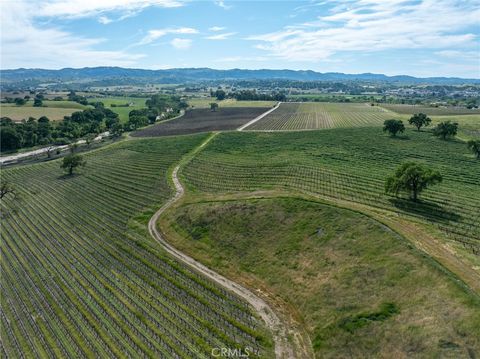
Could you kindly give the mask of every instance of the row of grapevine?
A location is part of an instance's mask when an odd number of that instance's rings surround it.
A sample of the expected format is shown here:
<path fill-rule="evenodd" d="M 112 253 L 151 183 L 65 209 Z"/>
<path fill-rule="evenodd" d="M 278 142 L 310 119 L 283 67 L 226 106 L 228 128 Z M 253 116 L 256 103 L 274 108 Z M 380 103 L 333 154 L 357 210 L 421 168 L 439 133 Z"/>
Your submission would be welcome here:
<path fill-rule="evenodd" d="M 321 129 L 341 127 L 376 126 L 381 125 L 385 119 L 391 118 L 392 114 L 380 107 L 376 106 L 371 106 L 367 104 L 349 103 L 282 103 L 279 108 L 247 128 L 247 130 L 258 131 L 280 131 Z"/>
<path fill-rule="evenodd" d="M 463 243 L 476 252 L 480 246 L 480 163 L 466 153 L 463 144 L 454 142 L 445 142 L 432 138 L 425 133 L 415 133 L 410 140 L 396 141 L 382 135 L 381 129 L 337 129 L 328 131 L 274 134 L 256 133 L 225 134 L 215 139 L 211 145 L 185 168 L 184 175 L 191 189 L 212 192 L 248 191 L 260 189 L 285 188 L 346 200 L 396 212 L 403 216 L 434 225 L 452 239 Z M 424 162 L 439 169 L 444 177 L 443 183 L 425 192 L 421 203 L 414 205 L 408 200 L 399 200 L 384 194 L 384 181 L 398 165 L 408 159 Z M 242 155 L 238 156 L 240 148 Z"/>
<path fill-rule="evenodd" d="M 204 136 L 130 141 L 86 155 L 87 165 L 81 174 L 70 177 L 61 174 L 58 161 L 3 170 L 2 176 L 19 190 L 18 197 L 2 201 L 1 288 L 1 357 L 124 357 L 209 358 L 212 348 L 233 347 L 250 348 L 258 353 L 265 352 L 266 334 L 262 324 L 247 305 L 238 298 L 170 257 L 150 238 L 146 229 L 149 214 L 172 194 L 166 176 L 167 170 L 183 155 L 200 143 Z"/>

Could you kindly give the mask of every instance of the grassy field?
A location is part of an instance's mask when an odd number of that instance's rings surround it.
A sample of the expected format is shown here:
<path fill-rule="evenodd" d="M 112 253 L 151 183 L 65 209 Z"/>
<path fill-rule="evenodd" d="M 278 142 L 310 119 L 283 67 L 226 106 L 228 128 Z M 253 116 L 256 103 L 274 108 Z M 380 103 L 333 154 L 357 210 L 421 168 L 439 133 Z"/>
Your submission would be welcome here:
<path fill-rule="evenodd" d="M 296 314 L 297 319 L 306 329 L 312 341 L 316 358 L 399 358 L 414 357 L 471 358 L 480 354 L 480 302 L 461 288 L 432 261 L 423 257 L 404 240 L 369 218 L 351 211 L 293 198 L 239 200 L 219 202 L 210 201 L 187 201 L 161 223 L 169 239 L 178 248 L 232 278 L 269 293 L 271 297 L 281 297 Z"/>
<path fill-rule="evenodd" d="M 63 120 L 64 116 L 70 116 L 73 112 L 82 110 L 88 108 L 88 107 L 72 101 L 53 101 L 47 100 L 43 101 L 44 107 L 33 107 L 33 101 L 28 101 L 24 106 L 17 106 L 13 104 L 1 104 L 0 107 L 1 116 L 8 117 L 15 121 L 20 121 L 24 119 L 28 119 L 30 117 L 38 118 L 42 116 L 47 116 L 49 119 L 54 121 L 59 120 Z"/>
<path fill-rule="evenodd" d="M 137 137 L 146 137 L 165 136 L 186 134 L 213 131 L 228 130 L 233 130 L 253 119 L 265 112 L 269 108 L 255 107 L 223 107 L 213 111 L 206 109 L 199 109 L 187 110 L 185 114 L 178 118 L 151 126 L 133 133 L 132 136 Z"/>
<path fill-rule="evenodd" d="M 43 101 L 44 107 L 33 107 L 33 101 L 28 101 L 26 105 L 22 106 L 17 106 L 13 104 L 2 104 L 0 108 L 1 112 L 1 116 L 6 116 L 11 118 L 16 121 L 19 121 L 25 118 L 32 117 L 38 118 L 42 116 L 46 116 L 52 120 L 62 120 L 64 116 L 71 115 L 73 112 L 90 108 L 92 106 L 85 106 L 73 101 L 60 101 L 47 100 Z M 100 97 L 96 98 L 88 98 L 89 102 L 95 102 L 99 101 L 104 103 L 105 107 L 110 109 L 118 114 L 121 122 L 125 124 L 128 120 L 128 116 L 129 112 L 135 109 L 141 109 L 146 107 L 145 102 L 148 98 L 126 97 Z M 111 104 L 119 105 L 123 105 L 128 103 L 133 105 L 132 106 L 124 107 L 111 107 Z"/>
<path fill-rule="evenodd" d="M 214 102 L 218 103 L 220 108 L 225 107 L 272 107 L 278 102 L 272 101 L 237 101 L 234 99 L 227 99 L 219 101 L 215 98 L 189 98 L 187 101 L 188 104 L 194 108 L 210 108 L 210 103 Z"/>
<path fill-rule="evenodd" d="M 420 105 L 384 104 L 380 106 L 396 113 L 401 114 L 412 115 L 416 113 L 424 113 L 430 116 L 442 116 L 465 115 L 480 115 L 480 109 L 470 109 L 455 107 L 435 107 Z"/>
<path fill-rule="evenodd" d="M 381 128 L 357 128 L 287 133 L 225 133 L 216 137 L 205 150 L 186 167 L 184 172 L 185 180 L 191 189 L 210 192 L 252 191 L 262 189 L 289 189 L 349 201 L 392 212 L 415 221 L 431 225 L 453 241 L 459 241 L 468 247 L 480 248 L 480 163 L 468 150 L 465 144 L 459 141 L 443 141 L 435 138 L 428 132 L 407 131 L 408 137 L 394 139 L 383 134 Z M 423 202 L 414 206 L 408 200 L 391 197 L 384 194 L 384 181 L 402 162 L 414 160 L 439 170 L 444 178 L 444 182 L 428 190 L 423 195 Z"/>
<path fill-rule="evenodd" d="M 72 101 L 63 100 L 61 101 L 45 100 L 42 102 L 43 106 L 55 108 L 63 108 L 74 109 L 83 110 L 88 108 L 92 108 L 92 106 L 86 106 L 76 102 Z M 32 104 L 33 106 L 33 101 L 29 101 L 28 104 Z"/>
<path fill-rule="evenodd" d="M 322 129 L 340 127 L 377 126 L 383 124 L 383 121 L 392 117 L 391 113 L 377 106 L 371 106 L 368 104 L 320 103 L 282 103 L 279 108 L 259 121 L 246 128 L 246 130 L 266 130 L 277 131 Z"/>
<path fill-rule="evenodd" d="M 76 176 L 64 177 L 57 161 L 2 170 L 2 180 L 11 182 L 18 190 L 17 200 L 3 199 L 1 203 L 2 222 L 1 235 L 1 336 L 0 349 L 2 357 L 18 358 L 23 357 L 87 357 L 91 358 L 146 357 L 209 358 L 213 347 L 246 346 L 259 349 L 268 356 L 271 349 L 270 339 L 265 333 L 261 322 L 255 318 L 250 309 L 236 297 L 169 257 L 149 235 L 146 226 L 150 217 L 172 193 L 166 177 L 169 168 L 204 139 L 204 135 L 164 139 L 130 140 L 86 154 L 87 166 Z"/>
<path fill-rule="evenodd" d="M 90 102 L 94 102 L 99 101 L 104 103 L 105 107 L 110 109 L 114 112 L 118 114 L 121 122 L 125 124 L 128 120 L 129 112 L 135 109 L 141 109 L 146 107 L 145 102 L 148 98 L 129 97 L 101 97 L 89 99 Z M 111 107 L 111 104 L 120 105 L 128 104 L 132 104 L 132 106 L 124 107 Z"/>

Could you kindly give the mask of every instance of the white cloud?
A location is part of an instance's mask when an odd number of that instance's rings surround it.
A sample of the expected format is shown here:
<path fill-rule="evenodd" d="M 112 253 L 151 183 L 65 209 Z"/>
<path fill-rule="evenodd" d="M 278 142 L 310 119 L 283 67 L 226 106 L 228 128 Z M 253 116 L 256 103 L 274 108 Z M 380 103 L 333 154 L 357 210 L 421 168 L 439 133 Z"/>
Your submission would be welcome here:
<path fill-rule="evenodd" d="M 225 33 L 214 35 L 209 36 L 205 37 L 206 39 L 213 40 L 226 40 L 230 37 L 236 34 L 236 32 L 228 32 L 230 33 Z"/>
<path fill-rule="evenodd" d="M 190 48 L 192 44 L 192 40 L 191 39 L 175 38 L 170 42 L 174 48 L 183 50 L 186 49 Z"/>
<path fill-rule="evenodd" d="M 197 34 L 198 32 L 199 31 L 193 28 L 183 27 L 179 27 L 181 28 L 174 28 L 156 29 L 148 31 L 148 34 L 137 44 L 139 45 L 143 45 L 151 43 L 159 38 L 164 36 L 168 34 Z"/>
<path fill-rule="evenodd" d="M 449 49 L 453 47 L 470 46 L 475 43 L 476 36 L 467 31 L 468 27 L 477 26 L 480 15 L 480 8 L 477 0 L 469 3 L 449 0 L 424 0 L 419 3 L 401 0 L 362 0 L 355 2 L 347 0 L 333 0 L 327 2 L 335 5 L 330 15 L 321 17 L 314 21 L 284 28 L 279 31 L 247 38 L 259 42 L 254 46 L 279 58 L 295 61 L 313 61 L 324 60 L 339 52 L 355 51 L 368 52 L 395 49 Z"/>
<path fill-rule="evenodd" d="M 138 11 L 151 6 L 163 7 L 167 8 L 183 6 L 182 1 L 172 0 L 41 0 L 36 5 L 36 12 L 37 16 L 74 18 L 79 17 L 93 16 L 103 12 L 114 11 L 128 11 L 126 12 Z"/>
<path fill-rule="evenodd" d="M 98 22 L 102 24 L 106 24 L 105 25 L 110 23 L 114 21 L 113 20 L 105 16 L 101 16 L 98 18 Z"/>
<path fill-rule="evenodd" d="M 211 27 L 210 26 L 209 31 L 217 32 L 220 31 L 225 30 L 225 27 L 215 26 Z"/>
<path fill-rule="evenodd" d="M 224 0 L 215 0 L 214 3 L 218 6 L 226 10 L 230 9 L 232 7 L 230 6 L 225 4 Z"/>
<path fill-rule="evenodd" d="M 26 1 L 16 0 L 18 1 L 1 1 L 1 68 L 33 67 L 40 68 L 78 67 L 107 65 L 128 66 L 135 64 L 138 59 L 143 58 L 144 54 L 129 54 L 123 51 L 112 51 L 100 50 L 96 47 L 106 40 L 99 38 L 88 38 L 77 36 L 51 25 L 41 26 L 34 24 L 36 10 Z"/>

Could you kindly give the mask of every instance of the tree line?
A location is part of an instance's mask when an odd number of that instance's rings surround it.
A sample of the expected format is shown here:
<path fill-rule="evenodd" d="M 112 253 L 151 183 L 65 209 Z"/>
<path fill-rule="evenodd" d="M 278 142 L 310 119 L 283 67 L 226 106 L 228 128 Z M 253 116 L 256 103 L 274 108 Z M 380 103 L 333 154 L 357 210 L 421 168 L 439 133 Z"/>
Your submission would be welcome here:
<path fill-rule="evenodd" d="M 15 122 L 7 117 L 1 117 L 0 122 L 0 137 L 1 151 L 8 151 L 40 145 L 62 145 L 70 143 L 80 138 L 90 135 L 96 135 L 108 130 L 112 136 L 119 136 L 125 131 L 130 131 L 161 119 L 165 119 L 177 115 L 179 111 L 188 107 L 186 103 L 178 97 L 165 95 L 153 95 L 146 103 L 147 108 L 130 111 L 127 123 L 122 124 L 117 113 L 105 107 L 102 102 L 86 102 L 94 108 L 73 112 L 70 116 L 66 116 L 60 121 L 52 121 L 45 116 L 36 119 L 32 117 L 20 122 Z M 84 102 L 82 96 L 78 97 L 72 92 L 68 99 Z"/>
<path fill-rule="evenodd" d="M 178 96 L 173 96 L 160 94 L 156 94 L 146 101 L 147 108 L 133 110 L 129 112 L 129 117 L 128 122 L 124 125 L 124 130 L 128 131 L 135 130 L 148 124 L 153 124 L 153 123 L 177 116 L 182 110 L 188 109 L 188 104 Z"/>
<path fill-rule="evenodd" d="M 227 93 L 222 89 L 218 89 L 215 91 L 211 90 L 210 95 L 220 101 L 229 98 L 234 99 L 238 101 L 286 101 L 286 97 L 285 93 L 281 92 L 275 92 L 271 94 L 262 93 L 258 93 L 254 90 L 245 90 L 235 91 Z"/>
<path fill-rule="evenodd" d="M 52 144 L 59 145 L 64 145 L 89 134 L 97 134 L 111 128 L 114 124 L 119 122 L 118 115 L 109 109 L 105 108 L 102 103 L 94 103 L 94 108 L 75 112 L 69 116 L 65 116 L 62 121 L 50 121 L 47 116 L 43 116 L 38 119 L 31 117 L 18 123 L 7 117 L 1 117 L 1 150 L 6 151 L 35 146 Z"/>
<path fill-rule="evenodd" d="M 449 121 L 445 121 L 438 124 L 432 131 L 433 135 L 442 139 L 445 140 L 456 135 L 458 130 L 458 123 L 453 122 Z M 397 133 L 402 133 L 406 130 L 402 120 L 393 119 L 389 119 L 384 121 L 383 132 L 389 132 L 392 137 L 396 137 Z M 417 128 L 417 131 L 420 131 L 422 127 L 426 127 L 430 125 L 431 120 L 426 114 L 422 113 L 418 113 L 413 115 L 409 120 L 409 124 Z"/>

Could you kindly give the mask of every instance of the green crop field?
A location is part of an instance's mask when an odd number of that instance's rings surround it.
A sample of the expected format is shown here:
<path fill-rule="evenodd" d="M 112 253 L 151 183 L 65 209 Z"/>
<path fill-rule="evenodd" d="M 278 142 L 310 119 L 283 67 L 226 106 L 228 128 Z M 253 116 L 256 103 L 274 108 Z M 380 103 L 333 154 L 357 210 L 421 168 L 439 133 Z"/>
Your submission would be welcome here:
<path fill-rule="evenodd" d="M 347 104 L 343 103 L 282 103 L 276 110 L 245 129 L 247 130 L 287 131 L 289 130 L 306 130 L 342 127 L 373 126 L 377 126 L 382 124 L 384 120 L 392 118 L 392 113 L 379 107 L 361 103 L 351 103 Z"/>
<path fill-rule="evenodd" d="M 43 101 L 43 106 L 55 108 L 62 108 L 75 109 L 82 110 L 90 108 L 92 108 L 92 106 L 86 106 L 81 104 L 77 102 L 64 100 L 60 101 L 46 100 Z M 33 105 L 33 103 L 31 100 L 27 103 Z"/>
<path fill-rule="evenodd" d="M 208 98 L 202 97 L 204 98 L 189 98 L 187 101 L 188 104 L 194 108 L 210 108 L 210 103 L 214 102 L 218 103 L 219 107 L 272 107 L 277 103 L 274 101 L 238 101 L 234 99 L 227 99 L 219 101 L 215 98 L 208 97 Z"/>
<path fill-rule="evenodd" d="M 396 113 L 401 114 L 411 115 L 417 113 L 424 113 L 430 116 L 440 116 L 463 115 L 476 115 L 480 114 L 480 109 L 471 109 L 456 107 L 438 107 L 419 105 L 393 104 L 383 104 L 380 106 Z"/>
<path fill-rule="evenodd" d="M 281 189 L 294 190 L 362 204 L 399 214 L 403 217 L 431 225 L 453 241 L 458 241 L 469 247 L 480 249 L 480 163 L 468 150 L 464 142 L 456 141 L 443 141 L 435 138 L 428 132 L 407 131 L 408 137 L 394 139 L 383 134 L 381 128 L 356 128 L 287 133 L 224 133 L 214 139 L 207 148 L 184 169 L 184 176 L 191 189 L 210 192 L 251 191 L 269 189 Z M 420 204 L 412 205 L 410 201 L 384 195 L 384 179 L 393 173 L 396 167 L 403 162 L 412 160 L 422 163 L 439 170 L 444 178 L 444 182 L 426 191 Z"/>
<path fill-rule="evenodd" d="M 131 97 L 125 96 L 127 97 L 101 97 L 89 99 L 90 102 L 94 102 L 98 101 L 104 103 L 105 107 L 110 109 L 119 115 L 119 118 L 122 123 L 126 123 L 128 120 L 130 111 L 145 108 L 146 106 L 145 101 L 146 103 L 147 98 Z M 111 107 L 111 104 L 119 105 L 132 104 L 131 106 L 125 107 Z"/>
<path fill-rule="evenodd" d="M 85 154 L 87 165 L 72 177 L 63 176 L 59 160 L 2 170 L 2 180 L 11 182 L 18 190 L 17 199 L 4 198 L 1 203 L 2 223 L 1 236 L 1 334 L 0 351 L 2 357 L 88 358 L 141 357 L 209 358 L 212 347 L 251 347 L 269 355 L 271 344 L 262 324 L 252 313 L 248 306 L 231 294 L 170 257 L 148 234 L 146 224 L 151 216 L 172 194 L 167 179 L 168 169 L 184 155 L 200 144 L 206 135 L 162 139 L 130 140 Z"/>
<path fill-rule="evenodd" d="M 469 353 L 480 353 L 480 319 L 479 302 L 440 270 L 433 262 L 422 256 L 405 241 L 377 222 L 355 212 L 314 202 L 284 197 L 284 198 L 217 201 L 190 201 L 177 208 L 162 226 L 176 247 L 228 276 L 279 296 L 296 309 L 296 320 L 304 326 L 311 339 L 316 358 L 371 358 L 434 357 L 468 358 Z"/>

